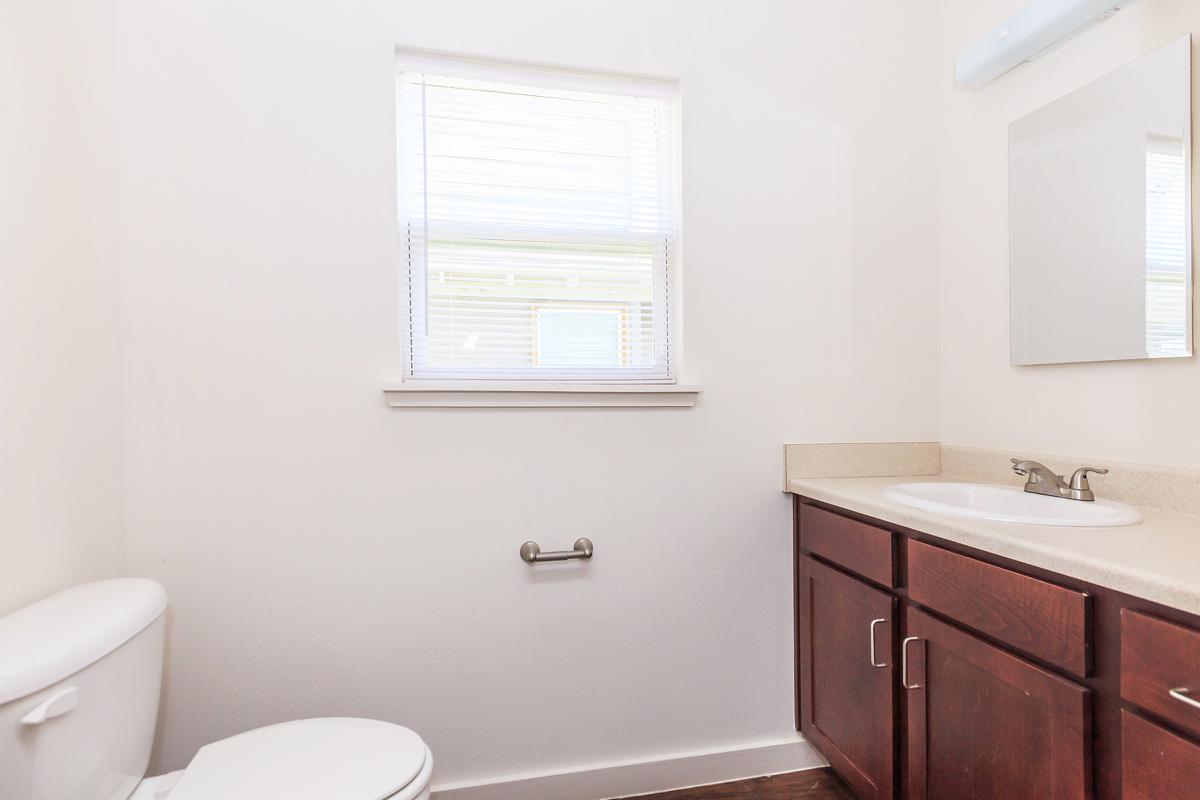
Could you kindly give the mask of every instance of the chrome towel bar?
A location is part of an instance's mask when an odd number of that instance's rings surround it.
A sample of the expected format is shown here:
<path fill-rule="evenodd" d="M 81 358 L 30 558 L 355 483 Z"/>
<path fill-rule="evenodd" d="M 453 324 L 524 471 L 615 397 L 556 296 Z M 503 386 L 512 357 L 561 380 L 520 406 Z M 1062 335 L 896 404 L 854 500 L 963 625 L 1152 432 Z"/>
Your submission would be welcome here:
<path fill-rule="evenodd" d="M 575 542 L 572 550 L 566 551 L 552 551 L 543 553 L 537 543 L 530 541 L 524 543 L 520 549 L 520 557 L 529 564 L 543 562 L 564 561 L 578 559 L 588 559 L 592 558 L 594 550 L 592 542 L 586 538 L 580 538 Z"/>

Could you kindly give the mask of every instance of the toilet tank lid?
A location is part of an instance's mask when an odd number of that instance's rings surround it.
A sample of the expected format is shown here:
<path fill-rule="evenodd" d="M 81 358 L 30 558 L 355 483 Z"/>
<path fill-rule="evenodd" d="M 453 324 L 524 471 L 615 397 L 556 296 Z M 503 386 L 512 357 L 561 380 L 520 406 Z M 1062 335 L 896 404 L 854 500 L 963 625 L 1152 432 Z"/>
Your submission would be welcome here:
<path fill-rule="evenodd" d="M 132 639 L 162 614 L 167 604 L 166 591 L 156 581 L 138 578 L 122 578 L 94 582 L 66 589 L 0 618 L 0 705 L 44 689 L 90 665 Z"/>

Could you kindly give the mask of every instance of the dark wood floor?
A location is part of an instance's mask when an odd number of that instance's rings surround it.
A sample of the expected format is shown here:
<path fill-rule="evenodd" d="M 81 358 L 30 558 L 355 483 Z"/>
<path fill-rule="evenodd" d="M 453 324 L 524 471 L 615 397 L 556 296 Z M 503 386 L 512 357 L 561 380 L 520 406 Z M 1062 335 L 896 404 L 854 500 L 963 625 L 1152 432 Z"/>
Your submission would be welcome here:
<path fill-rule="evenodd" d="M 669 791 L 625 800 L 856 800 L 847 788 L 827 768 L 749 779 L 735 782 Z"/>

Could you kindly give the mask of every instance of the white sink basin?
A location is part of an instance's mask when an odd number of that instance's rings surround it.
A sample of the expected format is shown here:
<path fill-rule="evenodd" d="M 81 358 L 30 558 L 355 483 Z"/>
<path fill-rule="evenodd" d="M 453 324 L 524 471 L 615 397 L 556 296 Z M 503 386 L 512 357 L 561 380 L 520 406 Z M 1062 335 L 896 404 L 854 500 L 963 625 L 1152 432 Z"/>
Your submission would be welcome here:
<path fill-rule="evenodd" d="M 1142 520 L 1142 515 L 1136 508 L 1117 502 L 1104 500 L 1078 501 L 1028 493 L 1017 487 L 984 484 L 927 482 L 892 485 L 884 491 L 885 499 L 904 505 L 942 514 L 1032 525 L 1082 527 L 1110 527 L 1136 524 Z"/>

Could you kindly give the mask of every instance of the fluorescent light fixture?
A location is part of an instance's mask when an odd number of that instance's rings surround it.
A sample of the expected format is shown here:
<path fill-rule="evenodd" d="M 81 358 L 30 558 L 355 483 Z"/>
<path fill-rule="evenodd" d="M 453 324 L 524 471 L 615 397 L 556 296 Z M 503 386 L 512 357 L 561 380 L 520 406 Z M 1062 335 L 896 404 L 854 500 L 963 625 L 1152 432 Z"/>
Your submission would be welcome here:
<path fill-rule="evenodd" d="M 978 89 L 1023 63 L 1032 60 L 1064 39 L 1098 22 L 1105 20 L 1134 0 L 1036 0 L 963 50 L 955 61 L 955 80 L 961 87 Z"/>

